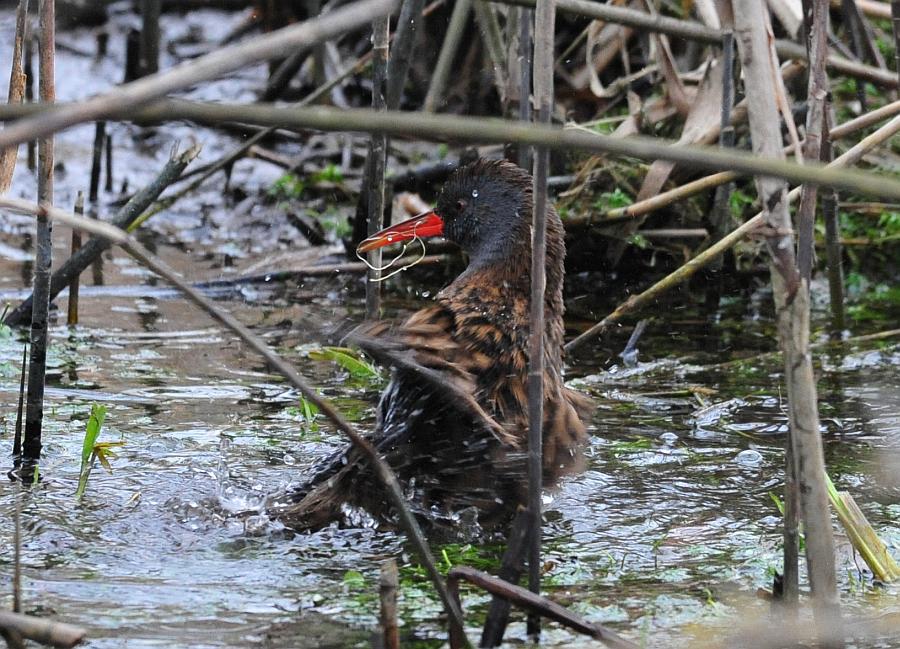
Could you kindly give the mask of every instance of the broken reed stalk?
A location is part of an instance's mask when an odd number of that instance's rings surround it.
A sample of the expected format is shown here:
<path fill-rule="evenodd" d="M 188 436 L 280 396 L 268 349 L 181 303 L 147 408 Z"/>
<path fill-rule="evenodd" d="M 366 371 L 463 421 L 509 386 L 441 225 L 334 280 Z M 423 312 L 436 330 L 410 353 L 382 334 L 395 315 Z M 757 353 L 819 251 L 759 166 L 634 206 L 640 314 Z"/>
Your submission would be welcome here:
<path fill-rule="evenodd" d="M 468 566 L 454 566 L 448 573 L 448 585 L 456 595 L 458 601 L 458 585 L 460 580 L 464 580 L 475 585 L 524 609 L 532 614 L 548 618 L 581 634 L 587 635 L 615 649 L 638 649 L 639 645 L 625 639 L 610 629 L 602 625 L 588 621 L 555 602 L 521 587 Z M 451 639 L 451 648 L 459 647 Z"/>
<path fill-rule="evenodd" d="M 382 134 L 373 134 L 370 138 L 368 157 L 371 165 L 371 176 L 367 187 L 368 195 L 367 235 L 371 236 L 382 229 L 385 210 L 385 179 L 387 148 L 386 136 Z M 389 54 L 389 21 L 385 16 L 373 21 L 373 52 L 372 67 L 373 71 L 372 102 L 373 111 L 386 111 L 387 101 Z M 370 320 L 379 319 L 381 296 L 381 274 L 382 250 L 378 248 L 367 253 L 370 266 L 366 284 L 366 318 Z"/>
<path fill-rule="evenodd" d="M 12 594 L 13 598 L 12 609 L 12 613 L 19 614 L 22 610 L 21 546 L 21 504 L 22 484 L 14 485 L 15 493 L 14 497 L 15 501 L 14 510 L 14 535 L 13 542 L 14 546 L 13 561 Z"/>
<path fill-rule="evenodd" d="M 445 36 L 423 105 L 423 111 L 428 113 L 435 112 L 440 102 L 445 101 L 444 94 L 451 69 L 463 35 L 471 8 L 472 0 L 457 0 L 454 5 Z"/>
<path fill-rule="evenodd" d="M 599 215 L 593 215 L 566 219 L 566 225 L 595 225 L 599 227 L 610 223 L 645 215 L 699 193 L 739 179 L 739 174 L 727 171 L 706 176 L 684 184 L 645 200 L 636 202 L 628 206 L 613 209 Z M 887 118 L 900 114 L 900 101 L 896 101 L 880 108 L 845 122 L 831 132 L 831 139 L 839 139 L 871 126 Z M 788 145 L 783 149 L 786 154 L 793 151 L 793 145 Z"/>
<path fill-rule="evenodd" d="M 726 31 L 723 37 L 722 48 L 722 102 L 721 107 L 719 145 L 724 148 L 733 148 L 735 143 L 735 130 L 732 124 L 732 111 L 734 100 L 734 64 L 735 56 L 733 31 Z M 730 200 L 734 187 L 733 183 L 725 183 L 717 187 L 714 197 L 712 211 L 712 217 L 715 240 L 719 240 L 729 229 L 731 217 Z"/>
<path fill-rule="evenodd" d="M 823 188 L 822 205 L 822 214 L 825 225 L 826 259 L 827 274 L 829 286 L 830 306 L 832 317 L 830 327 L 832 336 L 840 338 L 845 328 L 843 263 L 838 216 L 838 198 L 836 190 L 829 188 Z M 833 156 L 832 136 L 829 130 L 831 119 L 830 107 L 826 107 L 826 128 L 823 133 L 822 152 L 821 159 L 826 162 L 830 162 Z"/>
<path fill-rule="evenodd" d="M 34 50 L 34 38 L 31 32 L 31 26 L 30 22 L 26 20 L 25 52 L 24 57 L 25 85 L 25 102 L 31 104 L 34 100 L 34 58 L 33 54 Z M 36 147 L 36 140 L 30 139 L 27 144 L 27 166 L 30 172 L 35 172 L 37 164 Z"/>
<path fill-rule="evenodd" d="M 111 221 L 114 226 L 123 229 L 131 229 L 140 216 L 164 190 L 176 180 L 184 169 L 199 153 L 200 149 L 199 145 L 195 145 L 180 155 L 174 150 L 169 160 L 154 180 L 134 195 L 119 211 Z M 68 259 L 54 272 L 49 284 L 49 299 L 54 299 L 73 279 L 101 256 L 102 252 L 109 248 L 109 242 L 99 238 L 92 238 L 75 254 Z M 4 323 L 10 326 L 22 324 L 31 310 L 34 299 L 33 294 L 7 315 Z"/>
<path fill-rule="evenodd" d="M 808 75 L 808 85 L 806 127 L 806 138 L 803 144 L 803 160 L 821 161 L 822 139 L 826 132 L 826 100 L 828 81 L 825 70 L 825 58 L 828 47 L 827 39 L 829 15 L 828 0 L 804 0 L 803 7 L 808 54 L 811 63 Z M 799 557 L 801 502 L 797 461 L 790 434 L 785 445 L 784 519 L 783 524 L 783 570 L 782 601 L 796 617 L 799 604 Z M 800 203 L 796 217 L 798 236 L 797 264 L 800 277 L 808 286 L 811 279 L 814 250 L 814 227 L 818 187 L 808 183 L 802 185 Z"/>
<path fill-rule="evenodd" d="M 379 586 L 380 618 L 384 649 L 400 649 L 397 603 L 399 588 L 399 574 L 396 560 L 389 559 L 381 563 Z"/>
<path fill-rule="evenodd" d="M 526 8 L 520 8 L 519 25 L 520 29 L 519 44 L 520 71 L 521 77 L 519 83 L 522 95 L 519 105 L 519 112 L 518 117 L 521 122 L 532 122 L 532 103 L 529 91 L 532 85 L 533 49 L 532 43 L 533 39 L 533 26 L 534 14 L 533 10 Z M 532 148 L 520 144 L 518 148 L 519 155 L 518 164 L 525 169 L 531 169 L 533 164 Z"/>
<path fill-rule="evenodd" d="M 395 4 L 395 0 L 361 0 L 318 17 L 216 51 L 170 69 L 118 87 L 74 105 L 69 109 L 52 111 L 42 117 L 25 119 L 0 131 L 0 149 L 36 137 L 42 137 L 77 124 L 102 118 L 112 106 L 122 110 L 134 109 L 169 93 L 209 80 L 217 78 L 247 65 L 277 57 L 298 47 L 321 43 L 367 24 L 376 17 L 388 15 Z"/>
<path fill-rule="evenodd" d="M 542 522 L 542 454 L 544 407 L 543 400 L 546 267 L 546 222 L 548 208 L 552 209 L 548 200 L 549 150 L 545 147 L 537 147 L 534 152 L 533 206 L 531 248 L 531 289 L 528 378 L 528 505 L 530 524 L 528 555 L 529 591 L 540 594 Z M 554 95 L 553 76 L 555 21 L 555 0 L 539 0 L 535 12 L 533 80 L 537 122 L 546 125 L 551 124 Z M 540 633 L 540 616 L 529 614 L 527 626 L 529 635 L 536 641 Z"/>
<path fill-rule="evenodd" d="M 270 75 L 266 86 L 260 98 L 263 102 L 270 102 L 279 99 L 285 92 L 288 88 L 292 79 L 296 76 L 305 61 L 312 51 L 312 47 L 301 47 L 281 62 L 274 72 Z"/>
<path fill-rule="evenodd" d="M 675 19 L 657 13 L 653 14 L 623 7 L 586 0 L 557 0 L 557 7 L 560 12 L 592 18 L 626 26 L 648 32 L 664 34 L 711 45 L 719 45 L 722 40 L 722 30 L 709 27 L 697 22 Z M 827 65 L 832 72 L 866 80 L 889 89 L 900 87 L 897 75 L 887 70 L 859 63 L 834 55 L 829 55 L 826 60 Z M 807 61 L 805 48 L 797 43 L 780 39 L 775 41 L 775 47 L 779 57 L 785 59 L 789 58 Z M 492 0 L 525 7 L 534 7 L 536 0 Z M 475 0 L 483 3 L 489 0 Z"/>
<path fill-rule="evenodd" d="M 159 69 L 160 43 L 160 28 L 159 24 L 161 9 L 161 0 L 140 0 L 140 9 L 142 20 L 142 27 L 140 37 L 140 45 L 139 64 L 141 75 L 144 76 L 156 73 Z"/>
<path fill-rule="evenodd" d="M 803 146 L 803 160 L 821 161 L 822 138 L 825 127 L 825 108 L 829 84 L 825 69 L 825 57 L 828 48 L 829 0 L 804 0 L 804 9 L 807 37 L 807 46 L 810 60 L 807 101 L 806 134 Z M 798 249 L 797 260 L 800 276 L 808 283 L 811 279 L 814 250 L 814 227 L 818 190 L 817 186 L 807 183 L 802 187 L 799 207 L 797 213 Z"/>
<path fill-rule="evenodd" d="M 394 110 L 399 108 L 403 90 L 407 80 L 413 54 L 416 36 L 421 26 L 422 22 L 424 0 L 404 0 L 397 21 L 396 32 L 392 46 L 392 50 L 387 73 L 387 89 L 386 104 L 389 109 Z"/>
<path fill-rule="evenodd" d="M 17 633 L 23 639 L 31 640 L 40 644 L 62 648 L 74 647 L 83 641 L 87 633 L 84 628 L 64 623 L 51 621 L 43 618 L 5 611 L 0 611 L 0 629 Z"/>
<path fill-rule="evenodd" d="M 74 326 L 78 324 L 79 295 L 80 273 L 76 273 L 72 278 L 69 284 L 69 289 L 67 309 L 67 326 Z M 71 237 L 71 256 L 74 256 L 82 246 L 81 230 L 72 230 Z M 84 195 L 80 190 L 77 194 L 74 209 L 75 214 L 80 215 L 84 215 Z"/>
<path fill-rule="evenodd" d="M 802 519 L 806 533 L 806 558 L 816 621 L 824 628 L 839 633 L 841 627 L 832 530 L 825 479 L 824 459 L 817 407 L 816 389 L 809 347 L 810 300 L 808 282 L 800 276 L 795 259 L 787 186 L 785 180 L 768 177 L 756 177 L 757 192 L 764 209 L 765 228 L 764 233 L 771 258 L 770 267 L 777 318 L 779 344 L 784 354 L 784 369 L 789 411 L 789 439 L 792 449 Z M 748 108 L 753 152 L 760 156 L 775 157 L 783 154 L 779 116 L 770 70 L 778 63 L 770 60 L 762 0 L 734 0 L 735 31 L 742 64 L 749 102 Z M 842 646 L 843 642 L 833 642 L 830 646 Z"/>
<path fill-rule="evenodd" d="M 516 142 L 527 145 L 547 147 L 552 150 L 578 150 L 635 157 L 647 160 L 660 159 L 682 164 L 694 169 L 719 171 L 729 169 L 748 175 L 764 175 L 782 177 L 793 182 L 812 182 L 894 200 L 900 198 L 900 182 L 890 177 L 848 169 L 834 170 L 815 163 L 801 165 L 783 160 L 760 158 L 746 152 L 693 145 L 674 145 L 671 141 L 639 136 L 618 138 L 551 125 L 527 124 L 499 119 L 389 111 L 377 113 L 369 109 L 332 109 L 327 107 L 283 108 L 267 105 L 234 105 L 173 100 L 159 100 L 144 108 L 128 111 L 111 108 L 104 115 L 108 117 L 119 116 L 144 123 L 185 119 L 200 123 L 217 123 L 237 120 L 262 126 L 278 126 L 295 129 L 316 129 L 326 131 L 353 131 L 438 139 L 446 138 L 464 142 Z M 0 105 L 0 120 L 17 118 L 23 115 L 43 112 L 47 109 L 39 105 L 8 106 Z M 59 108 L 63 111 L 75 104 Z"/>
<path fill-rule="evenodd" d="M 358 432 L 331 403 L 319 394 L 294 367 L 269 348 L 265 342 L 231 314 L 219 308 L 215 303 L 185 281 L 161 259 L 151 253 L 129 234 L 110 224 L 84 218 L 46 204 L 41 205 L 18 199 L 0 197 L 0 207 L 23 213 L 41 214 L 70 227 L 77 228 L 121 247 L 136 260 L 163 278 L 214 319 L 226 327 L 263 358 L 343 433 L 371 464 L 397 514 L 400 523 L 440 597 L 451 623 L 461 628 L 463 623 L 460 611 L 451 597 L 419 525 L 407 504 L 400 484 L 392 470 L 368 439 Z"/>
<path fill-rule="evenodd" d="M 895 67 L 898 77 L 898 81 L 900 81 L 900 0 L 891 0 L 891 5 L 890 5 L 892 28 L 894 40 L 895 54 Z"/>
<path fill-rule="evenodd" d="M 607 316 L 565 345 L 564 350 L 569 353 L 593 338 L 600 335 L 610 326 L 621 320 L 624 316 L 652 303 L 667 291 L 692 277 L 697 271 L 705 267 L 713 260 L 761 226 L 764 221 L 764 213 L 759 213 L 750 219 L 717 242 L 641 293 L 630 297 Z M 825 167 L 832 170 L 841 170 L 856 163 L 869 151 L 895 136 L 900 130 L 900 116 L 898 116 L 862 140 Z M 795 188 L 788 195 L 788 199 L 792 201 L 799 197 L 799 188 Z"/>
<path fill-rule="evenodd" d="M 520 507 L 510 527 L 507 536 L 507 547 L 503 555 L 498 573 L 498 578 L 510 583 L 517 584 L 520 579 L 523 567 L 523 559 L 528 546 L 529 528 L 530 523 L 528 510 Z M 480 646 L 489 648 L 499 646 L 502 642 L 508 622 L 510 607 L 509 600 L 495 594 L 491 602 L 482 632 Z"/>
<path fill-rule="evenodd" d="M 885 545 L 856 503 L 852 495 L 845 491 L 838 492 L 830 477 L 826 475 L 827 486 L 829 499 L 849 537 L 853 546 L 862 557 L 871 570 L 875 579 L 885 583 L 890 583 L 900 579 L 900 566 L 893 558 Z"/>
<path fill-rule="evenodd" d="M 95 134 L 92 152 L 92 163 L 88 199 L 92 210 L 96 209 L 99 194 L 99 190 L 103 151 L 105 140 L 106 126 L 106 122 L 101 120 L 96 122 L 95 127 Z"/>
<path fill-rule="evenodd" d="M 21 457 L 22 441 L 22 433 L 24 409 L 25 388 L 26 384 L 27 364 L 27 353 L 28 349 L 27 345 L 23 345 L 22 364 L 20 372 L 20 383 L 18 399 L 17 413 L 15 425 L 12 453 L 16 467 L 19 465 Z"/>
<path fill-rule="evenodd" d="M 111 193 L 114 189 L 113 158 L 113 145 L 112 132 L 108 131 L 105 136 L 105 162 L 106 170 L 104 190 L 108 193 Z"/>
<path fill-rule="evenodd" d="M 31 313 L 29 374 L 27 388 L 25 422 L 22 455 L 26 464 L 33 465 L 39 460 L 42 446 L 41 442 L 46 363 L 49 328 L 50 274 L 52 259 L 52 222 L 44 215 L 37 215 L 33 293 L 34 298 Z M 55 101 L 55 0 L 39 0 L 39 96 L 42 103 L 51 104 Z M 50 203 L 53 199 L 54 140 L 52 135 L 45 135 L 38 140 L 38 201 Z"/>
<path fill-rule="evenodd" d="M 8 93 L 8 104 L 20 103 L 24 100 L 26 87 L 26 75 L 23 67 L 24 47 L 27 25 L 28 0 L 19 0 L 16 15 L 16 24 Z M 18 152 L 18 144 L 16 146 L 0 149 L 0 194 L 6 193 L 11 184 L 16 164 Z"/>
<path fill-rule="evenodd" d="M 503 40 L 496 10 L 492 3 L 475 0 L 474 8 L 481 37 L 489 58 L 498 95 L 502 101 L 505 105 L 507 84 L 506 75 L 506 57 L 504 51 Z"/>
<path fill-rule="evenodd" d="M 218 171 L 229 166 L 244 155 L 247 151 L 277 130 L 275 126 L 260 131 L 245 141 L 235 149 L 218 160 L 202 166 L 187 174 L 185 178 L 200 174 L 202 177 L 167 200 L 166 207 L 182 196 L 194 190 L 205 180 Z M 371 61 L 372 51 L 370 50 L 326 83 L 320 86 L 300 101 L 292 106 L 301 107 L 315 102 L 351 75 L 361 73 Z M 437 0 L 429 5 L 423 12 L 424 17 L 443 4 L 443 0 Z"/>

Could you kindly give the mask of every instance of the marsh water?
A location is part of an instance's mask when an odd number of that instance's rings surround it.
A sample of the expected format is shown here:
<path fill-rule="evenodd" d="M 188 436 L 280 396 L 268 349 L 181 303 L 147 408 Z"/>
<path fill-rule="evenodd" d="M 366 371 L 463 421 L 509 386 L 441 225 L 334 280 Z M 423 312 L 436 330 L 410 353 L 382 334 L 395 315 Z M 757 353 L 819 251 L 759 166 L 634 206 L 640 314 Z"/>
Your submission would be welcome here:
<path fill-rule="evenodd" d="M 79 326 L 64 326 L 66 295 L 60 296 L 51 338 L 40 484 L 24 487 L 4 480 L 0 489 L 0 606 L 9 608 L 14 511 L 21 510 L 24 610 L 87 627 L 90 647 L 368 646 L 376 625 L 379 565 L 390 556 L 401 562 L 401 630 L 408 646 L 440 646 L 446 638 L 438 601 L 400 534 L 363 527 L 294 535 L 260 513 L 268 496 L 291 487 L 311 465 L 344 442 L 327 422 L 304 411 L 299 397 L 244 346 L 119 250 L 104 254 L 101 286 L 85 273 Z M 770 295 L 762 288 L 723 298 L 715 308 L 700 308 L 686 291 L 671 295 L 640 341 L 639 365 L 625 368 L 618 357 L 631 328 L 616 330 L 571 360 L 566 379 L 597 400 L 585 469 L 545 495 L 544 583 L 549 596 L 651 647 L 693 646 L 750 625 L 770 608 L 756 590 L 770 587 L 781 562 L 781 518 L 772 494 L 780 494 L 786 423 L 779 358 L 763 355 L 776 348 Z M 853 495 L 896 557 L 900 549 L 900 347 L 892 338 L 816 349 L 823 432 L 830 475 Z M 376 401 L 386 378 L 354 378 L 338 365 L 308 357 L 309 350 L 333 343 L 362 317 L 364 281 L 354 274 L 289 282 L 227 283 L 211 294 L 297 367 L 361 429 L 372 427 Z M 342 261 L 339 247 L 311 250 L 283 214 L 222 194 L 221 178 L 152 220 L 145 241 L 192 281 L 220 280 L 312 263 Z M 102 212 L 107 216 L 126 176 L 132 191 L 152 178 L 177 138 L 202 140 L 205 163 L 234 144 L 221 133 L 179 125 L 149 130 L 119 124 L 112 128 L 116 150 L 116 192 L 104 194 Z M 841 596 L 850 615 L 868 620 L 900 617 L 897 587 L 876 584 L 837 526 Z M 59 62 L 60 99 L 75 99 L 99 90 L 118 74 L 127 9 L 112 15 L 109 59 L 63 52 Z M 0 221 L 0 301 L 16 303 L 30 279 L 31 224 L 28 218 L 3 214 Z M 67 206 L 87 183 L 94 127 L 79 127 L 59 136 L 56 202 Z M 23 336 L 15 330 L 0 337 L 0 439 L 7 462 L 14 427 Z M 426 303 L 453 271 L 413 269 L 386 284 L 385 317 L 399 318 Z M 121 442 L 109 473 L 97 466 L 82 500 L 75 499 L 84 429 L 93 403 L 109 409 L 100 440 Z M 569 300 L 573 329 L 606 314 L 624 296 L 614 278 L 578 277 Z M 503 544 L 440 540 L 433 546 L 444 567 L 458 563 L 495 568 Z M 226 34 L 238 17 L 210 11 L 163 18 L 170 39 L 200 31 L 207 40 Z M 253 197 L 283 173 L 256 160 L 237 163 L 230 181 Z M 239 100 L 252 80 L 253 70 L 202 91 Z M 896 308 L 881 320 L 854 320 L 848 333 L 857 336 L 897 326 Z M 474 590 L 463 590 L 473 636 L 488 599 Z M 552 646 L 589 642 L 547 623 L 543 643 Z M 33 179 L 22 162 L 17 170 L 14 194 L 33 197 Z M 815 309 L 814 342 L 825 342 L 826 307 L 819 299 Z M 512 643 L 525 641 L 524 621 L 516 615 L 508 637 Z M 54 255 L 65 257 L 69 232 L 57 227 Z M 73 43 L 91 43 L 92 32 L 79 29 L 61 36 Z M 10 12 L 2 12 L 2 42 L 10 38 Z M 900 642 L 884 639 L 858 646 L 900 646 Z M 353 211 L 347 199 L 337 214 Z"/>
<path fill-rule="evenodd" d="M 3 574 L 10 576 L 13 510 L 18 493 L 22 528 L 25 609 L 87 626 L 93 647 L 136 646 L 244 646 L 276 642 L 281 623 L 298 623 L 285 646 L 303 644 L 311 628 L 337 646 L 366 641 L 377 617 L 377 571 L 383 558 L 400 556 L 403 584 L 400 607 L 407 632 L 422 640 L 443 638 L 438 604 L 400 535 L 368 529 L 328 529 L 311 535 L 291 535 L 259 513 L 267 495 L 283 489 L 343 440 L 323 421 L 306 422 L 297 393 L 275 377 L 242 345 L 170 291 L 157 286 L 118 251 L 106 263 L 117 271 L 115 284 L 83 291 L 82 325 L 53 327 L 41 484 L 22 490 L 5 481 L 1 497 Z M 675 646 L 705 626 L 726 628 L 767 608 L 755 589 L 771 586 L 773 571 L 780 568 L 780 518 L 770 493 L 780 493 L 785 422 L 777 357 L 707 371 L 704 367 L 773 347 L 764 294 L 758 301 L 736 301 L 707 316 L 687 314 L 650 329 L 641 343 L 642 363 L 631 369 L 615 366 L 604 350 L 569 368 L 570 384 L 593 395 L 597 402 L 585 473 L 570 477 L 546 497 L 545 583 L 549 593 L 594 620 L 603 621 L 652 646 Z M 819 384 L 829 468 L 839 487 L 850 491 L 895 552 L 900 542 L 900 485 L 895 481 L 900 451 L 900 352 L 891 344 L 823 355 Z M 340 366 L 308 359 L 305 352 L 360 316 L 361 280 L 337 277 L 220 296 L 220 303 L 264 336 L 363 428 L 371 427 L 380 381 L 352 379 Z M 846 603 L 861 615 L 898 614 L 897 590 L 876 585 L 839 533 L 841 588 Z M 74 498 L 86 420 L 93 402 L 109 408 L 102 440 L 123 442 L 109 474 L 97 467 L 81 502 Z M 2 436 L 9 445 L 14 422 L 21 340 L 14 334 L 0 342 Z M 436 543 L 442 563 L 496 564 L 500 544 Z M 391 292 L 389 315 L 394 318 L 428 300 Z M 465 599 L 473 624 L 483 611 L 484 597 L 471 591 Z M 575 638 L 549 625 L 547 643 L 567 644 Z M 412 275 L 401 282 L 409 291 L 424 290 Z M 611 350 L 624 345 L 624 333 L 608 340 Z M 523 624 L 515 624 L 511 637 L 523 638 Z"/>

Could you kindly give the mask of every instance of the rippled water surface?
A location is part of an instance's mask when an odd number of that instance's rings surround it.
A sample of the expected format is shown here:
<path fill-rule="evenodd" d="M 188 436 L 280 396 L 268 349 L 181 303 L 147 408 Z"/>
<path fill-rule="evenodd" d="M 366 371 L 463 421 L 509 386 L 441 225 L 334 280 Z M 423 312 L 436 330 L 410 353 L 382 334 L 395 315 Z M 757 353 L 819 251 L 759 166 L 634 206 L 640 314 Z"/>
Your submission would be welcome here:
<path fill-rule="evenodd" d="M 0 574 L 5 585 L 11 577 L 14 510 L 21 507 L 24 610 L 87 626 L 90 647 L 366 646 L 376 623 L 378 565 L 387 557 L 401 562 L 401 609 L 406 643 L 438 647 L 445 636 L 438 603 L 400 535 L 368 529 L 329 529 L 310 535 L 292 535 L 258 513 L 267 496 L 298 481 L 308 467 L 343 442 L 325 421 L 305 422 L 297 393 L 271 374 L 251 351 L 118 251 L 104 255 L 104 286 L 83 286 L 80 326 L 52 328 L 41 483 L 20 491 L 15 482 L 0 482 Z M 567 369 L 571 385 L 594 396 L 596 405 L 585 473 L 568 478 L 547 497 L 543 581 L 551 597 L 649 647 L 694 646 L 750 622 L 769 608 L 756 589 L 770 587 L 781 562 L 780 518 L 771 494 L 780 492 L 786 419 L 778 358 L 731 363 L 775 348 L 769 296 L 759 291 L 748 298 L 730 299 L 709 314 L 685 308 L 686 297 L 675 296 L 640 341 L 640 366 L 617 366 L 629 329 L 615 331 Z M 897 557 L 900 551 L 900 346 L 891 338 L 855 346 L 816 349 L 821 407 L 829 470 L 839 488 L 850 491 Z M 332 343 L 361 318 L 363 283 L 357 278 L 342 276 L 297 284 L 245 285 L 216 291 L 219 303 L 266 338 L 363 429 L 371 426 L 382 382 L 353 380 L 338 366 L 307 358 L 309 348 Z M 278 270 L 286 252 L 298 259 L 310 253 L 286 222 L 259 220 L 258 229 L 233 227 L 218 183 L 154 219 L 150 237 L 158 253 L 193 280 L 225 279 L 243 270 Z M 206 163 L 231 146 L 211 131 L 175 126 L 142 134 L 133 125 L 114 126 L 119 172 L 139 187 L 160 167 L 174 139 L 196 137 L 204 141 Z M 838 529 L 840 595 L 853 615 L 882 620 L 900 616 L 897 587 L 877 587 Z M 114 14 L 109 63 L 61 54 L 59 98 L 79 98 L 118 78 L 126 14 Z M 29 220 L 3 214 L 0 235 L 0 302 L 18 300 L 30 274 Z M 110 475 L 97 466 L 81 503 L 75 500 L 83 432 L 93 402 L 109 408 L 101 440 L 122 441 Z M 57 178 L 57 202 L 66 206 L 86 183 L 93 129 L 81 126 L 60 136 L 58 148 L 66 163 Z M 0 444 L 8 454 L 15 418 L 22 335 L 0 336 Z M 399 317 L 426 303 L 441 282 L 416 268 L 389 285 L 387 316 Z M 209 39 L 224 36 L 239 16 L 195 11 L 188 17 L 166 16 L 169 38 L 201 28 Z M 494 568 L 502 546 L 434 545 L 440 561 Z M 236 164 L 232 182 L 255 192 L 281 173 L 254 161 Z M 203 88 L 205 99 L 242 97 L 259 70 Z M 598 319 L 621 295 L 605 303 L 573 297 L 570 311 Z M 474 637 L 487 599 L 471 589 L 463 593 Z M 543 639 L 549 646 L 588 643 L 549 623 Z M 31 197 L 34 183 L 20 164 L 13 193 Z M 54 252 L 59 260 L 68 248 L 68 232 L 57 228 Z M 524 622 L 517 615 L 509 633 L 513 641 L 524 641 Z M 817 311 L 814 340 L 822 341 L 823 311 Z M 0 31 L 7 40 L 12 22 L 4 10 Z M 91 42 L 89 32 L 65 35 L 71 42 Z M 10 587 L 3 586 L 0 606 L 10 607 Z M 8 68 L 6 48 L 0 48 L 0 71 Z M 854 327 L 857 336 L 886 327 Z"/>
<path fill-rule="evenodd" d="M 310 431 L 298 408 L 298 397 L 233 338 L 178 298 L 122 297 L 115 291 L 86 299 L 79 328 L 53 327 L 42 483 L 21 493 L 25 608 L 88 626 L 92 647 L 133 646 L 246 646 L 280 634 L 275 623 L 300 620 L 340 644 L 364 642 L 375 621 L 378 564 L 389 555 L 403 558 L 402 611 L 407 630 L 420 639 L 443 637 L 438 605 L 398 535 L 365 529 L 328 529 L 312 535 L 292 536 L 258 513 L 267 494 L 282 489 L 341 441 L 324 421 Z M 758 344 L 770 349 L 769 320 L 749 318 L 736 328 L 741 306 L 706 320 L 650 329 L 641 343 L 643 363 L 630 369 L 612 365 L 603 353 L 570 369 L 571 384 L 595 396 L 597 405 L 585 473 L 569 478 L 548 497 L 544 581 L 555 598 L 652 646 L 679 644 L 708 626 L 728 628 L 732 621 L 767 609 L 754 590 L 771 586 L 773 570 L 780 568 L 780 518 L 769 493 L 779 493 L 785 422 L 777 358 L 707 369 Z M 839 487 L 850 490 L 895 552 L 900 544 L 900 486 L 895 479 L 900 446 L 900 350 L 890 343 L 823 357 L 819 381 L 829 466 Z M 259 291 L 259 300 L 223 299 L 219 302 L 264 335 L 362 427 L 371 425 L 380 383 L 351 381 L 339 367 L 307 359 L 304 352 L 359 316 L 360 287 L 354 280 L 320 280 L 277 292 Z M 92 402 L 109 408 L 102 439 L 123 441 L 111 475 L 96 468 L 82 503 L 74 499 L 83 431 Z M 849 607 L 867 615 L 899 612 L 895 589 L 876 587 L 839 533 L 841 588 Z M 13 427 L 21 342 L 14 336 L 0 340 L 2 426 L 7 444 Z M 455 546 L 434 549 L 447 561 L 491 566 L 499 547 Z M 6 482 L 2 492 L 3 570 L 9 575 L 15 486 Z M 486 598 L 473 592 L 465 599 L 475 624 Z M 569 643 L 574 637 L 551 626 L 549 643 Z M 391 302 L 394 317 L 422 301 Z M 607 341 L 611 350 L 624 344 L 625 332 Z M 511 634 L 522 639 L 524 629 L 517 622 Z"/>

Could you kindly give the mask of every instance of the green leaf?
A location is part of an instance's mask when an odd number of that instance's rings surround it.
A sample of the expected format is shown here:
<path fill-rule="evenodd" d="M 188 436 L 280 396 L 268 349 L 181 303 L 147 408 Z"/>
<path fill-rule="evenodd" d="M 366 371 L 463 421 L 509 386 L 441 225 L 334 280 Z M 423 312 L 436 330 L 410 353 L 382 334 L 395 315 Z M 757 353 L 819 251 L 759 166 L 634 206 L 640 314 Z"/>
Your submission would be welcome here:
<path fill-rule="evenodd" d="M 314 360 L 325 360 L 334 362 L 338 364 L 350 374 L 353 378 L 362 379 L 376 379 L 380 377 L 379 371 L 376 367 L 362 359 L 354 350 L 348 348 L 338 347 L 323 347 L 323 348 L 309 351 L 308 356 Z"/>
<path fill-rule="evenodd" d="M 365 585 L 365 577 L 359 571 L 349 570 L 344 573 L 343 582 L 348 588 L 359 589 L 363 588 Z"/>
<path fill-rule="evenodd" d="M 98 404 L 93 404 L 83 440 L 81 463 L 78 486 L 74 496 L 78 499 L 82 499 L 93 465 L 94 458 L 98 456 L 96 449 L 97 441 L 103 425 L 107 411 L 106 407 Z M 100 462 L 107 466 L 106 458 L 104 456 Z"/>

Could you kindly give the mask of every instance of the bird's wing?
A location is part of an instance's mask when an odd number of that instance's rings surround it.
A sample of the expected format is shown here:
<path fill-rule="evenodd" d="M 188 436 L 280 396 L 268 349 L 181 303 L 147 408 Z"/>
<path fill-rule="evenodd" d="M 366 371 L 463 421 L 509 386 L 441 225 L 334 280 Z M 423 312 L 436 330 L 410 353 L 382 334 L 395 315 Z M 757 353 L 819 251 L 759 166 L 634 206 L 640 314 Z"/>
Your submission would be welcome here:
<path fill-rule="evenodd" d="M 518 441 L 484 409 L 476 398 L 476 373 L 480 371 L 481 359 L 459 344 L 454 334 L 456 326 L 453 314 L 439 304 L 416 312 L 400 326 L 392 327 L 383 323 L 365 324 L 352 333 L 346 338 L 381 363 L 392 366 L 406 377 L 414 377 L 451 406 L 468 415 L 502 444 L 516 446 Z"/>

